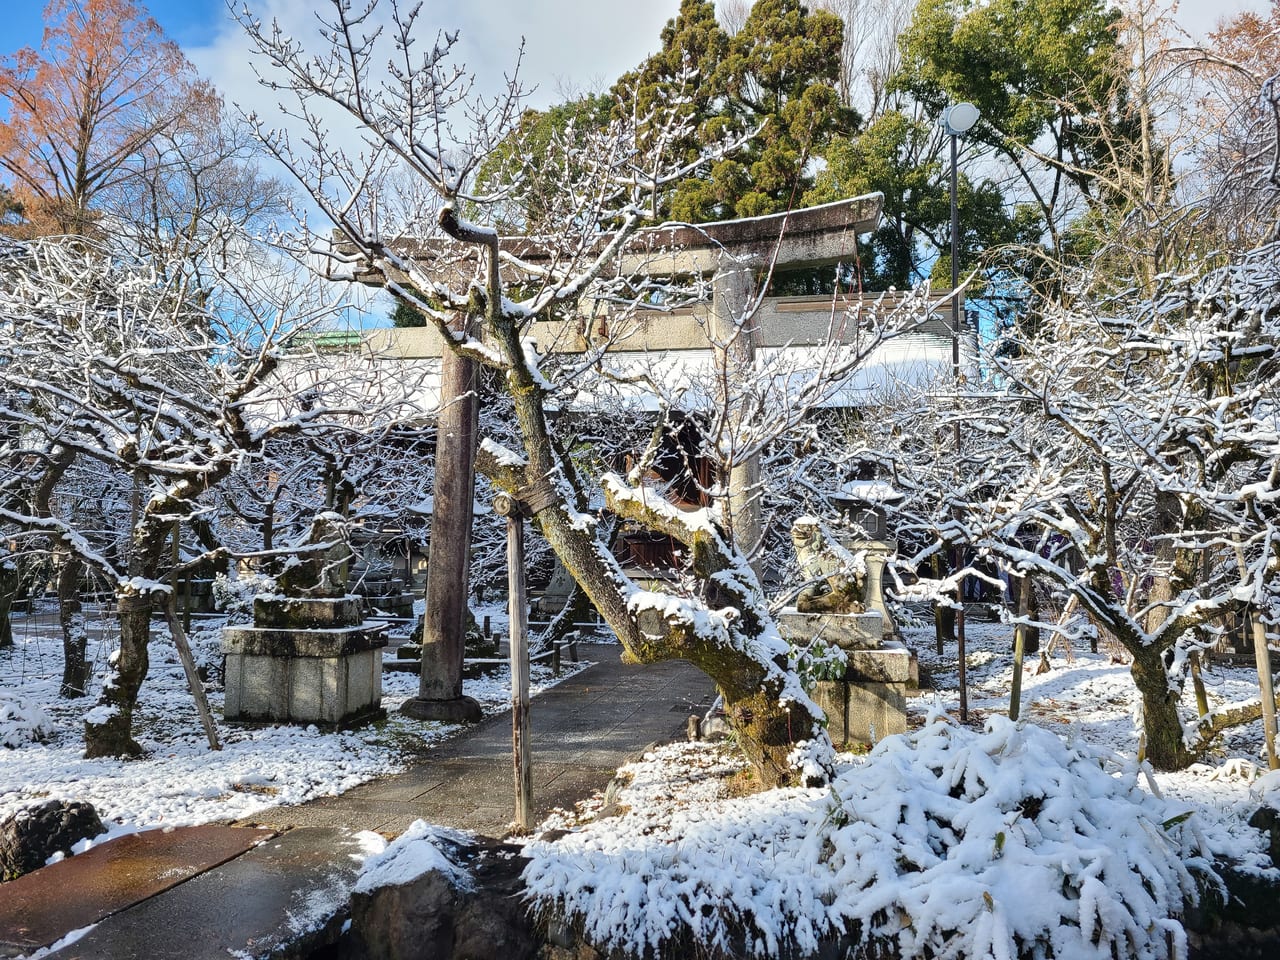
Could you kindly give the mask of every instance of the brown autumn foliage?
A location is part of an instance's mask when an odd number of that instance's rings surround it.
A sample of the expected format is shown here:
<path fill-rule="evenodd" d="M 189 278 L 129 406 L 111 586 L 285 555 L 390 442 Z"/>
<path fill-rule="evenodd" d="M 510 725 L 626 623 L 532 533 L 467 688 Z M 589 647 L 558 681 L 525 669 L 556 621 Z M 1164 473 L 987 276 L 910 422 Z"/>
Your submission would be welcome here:
<path fill-rule="evenodd" d="M 1215 197 L 1217 214 L 1240 246 L 1252 245 L 1272 238 L 1280 205 L 1280 145 L 1276 141 L 1277 120 L 1280 116 L 1280 0 L 1273 0 L 1266 16 L 1247 10 L 1223 22 L 1212 32 L 1202 73 L 1209 89 L 1204 99 L 1206 112 L 1220 122 L 1220 135 L 1205 165 Z"/>
<path fill-rule="evenodd" d="M 101 213 L 93 201 L 136 174 L 136 161 L 149 141 L 205 108 L 217 110 L 217 97 L 209 86 L 198 79 L 186 58 L 143 7 L 128 0 L 50 0 L 43 14 L 46 26 L 39 50 L 26 47 L 0 60 L 0 92 L 8 117 L 0 126 L 0 166 L 23 213 L 22 224 L 9 230 L 29 235 L 90 234 Z"/>

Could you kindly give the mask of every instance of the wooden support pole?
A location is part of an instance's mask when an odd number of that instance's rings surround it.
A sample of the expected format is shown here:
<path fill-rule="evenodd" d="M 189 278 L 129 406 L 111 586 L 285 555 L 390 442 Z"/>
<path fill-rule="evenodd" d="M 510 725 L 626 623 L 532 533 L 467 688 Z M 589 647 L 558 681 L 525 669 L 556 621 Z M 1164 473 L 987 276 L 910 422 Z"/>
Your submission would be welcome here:
<path fill-rule="evenodd" d="M 1260 684 L 1261 707 L 1264 730 L 1264 735 L 1269 769 L 1280 769 L 1280 760 L 1277 756 L 1276 740 L 1277 734 L 1276 705 L 1275 694 L 1265 625 L 1257 611 L 1253 610 L 1250 614 L 1257 670 Z"/>
<path fill-rule="evenodd" d="M 1018 621 L 1015 627 L 1014 660 L 1009 712 L 1010 719 L 1016 721 L 1020 718 L 1021 696 L 1026 643 L 1028 628 L 1025 621 L 1030 615 L 1030 595 L 1031 587 L 1029 577 L 1025 577 L 1020 580 L 1018 589 L 1017 614 Z"/>
<path fill-rule="evenodd" d="M 520 502 L 503 493 L 494 499 L 494 510 L 507 519 L 507 548 L 512 694 L 513 754 L 515 797 L 515 824 L 520 831 L 527 831 L 532 824 L 532 769 L 529 722 L 529 663 L 524 542 L 524 521 Z"/>
<path fill-rule="evenodd" d="M 181 662 L 211 749 L 220 751 L 221 747 L 204 689 L 196 668 L 187 637 L 176 609 L 176 603 L 172 590 L 165 606 L 166 616 L 173 640 Z"/>

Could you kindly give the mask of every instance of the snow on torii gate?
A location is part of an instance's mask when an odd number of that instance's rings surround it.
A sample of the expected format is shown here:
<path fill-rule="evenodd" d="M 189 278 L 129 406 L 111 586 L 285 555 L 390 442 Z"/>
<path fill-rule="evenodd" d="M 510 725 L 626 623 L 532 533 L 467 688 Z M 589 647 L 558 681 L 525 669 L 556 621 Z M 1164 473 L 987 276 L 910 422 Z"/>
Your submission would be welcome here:
<path fill-rule="evenodd" d="M 876 229 L 883 200 L 878 193 L 768 216 L 697 224 L 665 224 L 636 231 L 618 258 L 617 276 L 651 277 L 700 276 L 711 280 L 710 316 L 704 324 L 658 313 L 627 341 L 627 350 L 708 348 L 731 351 L 742 361 L 751 361 L 769 324 L 753 313 L 756 277 L 763 271 L 838 263 L 856 255 L 856 236 Z M 477 719 L 480 708 L 461 694 L 478 411 L 475 364 L 448 349 L 433 326 L 420 332 L 435 340 L 425 355 L 441 357 L 442 373 L 438 435 L 455 441 L 437 447 L 431 548 L 429 552 L 419 695 L 404 704 L 403 713 L 423 719 Z M 732 465 L 729 478 L 729 525 L 737 545 L 749 555 L 760 540 L 760 515 L 754 496 L 758 486 L 758 462 L 754 459 Z M 480 251 L 451 241 L 406 239 L 385 244 L 416 262 L 426 274 L 444 275 L 474 262 Z M 354 244 L 340 236 L 335 241 L 335 257 L 347 265 L 342 277 L 373 286 L 387 284 L 381 267 L 369 261 Z M 593 335 L 565 337 L 566 327 L 581 328 L 587 317 L 581 313 L 576 320 L 535 322 L 529 336 L 558 350 L 585 350 Z M 534 266 L 550 262 L 557 252 L 530 237 L 510 237 L 500 240 L 500 250 Z M 822 335 L 798 336 L 789 329 L 780 342 L 816 342 Z M 793 313 L 785 318 L 790 328 L 802 317 Z"/>
<path fill-rule="evenodd" d="M 676 318 L 657 314 L 638 334 L 627 337 L 627 350 L 711 347 L 733 351 L 741 361 L 749 362 L 762 342 L 763 323 L 751 310 L 756 298 L 755 279 L 762 271 L 833 264 L 856 256 L 856 236 L 873 231 L 879 223 L 883 197 L 876 193 L 773 215 L 700 224 L 665 224 L 640 230 L 626 245 L 618 261 L 617 276 L 646 277 L 698 276 L 709 278 L 712 295 L 707 325 L 679 326 Z M 758 485 L 758 465 L 753 461 L 733 466 L 729 479 L 731 527 L 736 542 L 747 554 L 756 549 L 760 535 L 759 512 L 750 494 Z M 472 263 L 477 253 L 463 250 L 454 242 L 392 241 L 389 245 L 405 252 L 429 274 L 449 270 L 461 255 Z M 529 336 L 553 349 L 574 351 L 586 348 L 592 336 L 565 338 L 566 321 L 535 322 Z M 519 260 L 536 265 L 549 261 L 555 253 L 531 237 L 502 238 L 499 248 Z M 438 350 L 443 359 L 441 410 L 448 412 L 457 408 L 457 360 L 440 340 Z M 385 285 L 385 278 L 378 268 L 367 263 L 355 271 L 354 279 L 370 285 Z M 807 340 L 788 329 L 782 341 Z M 434 499 L 437 513 L 449 509 L 437 494 Z M 350 256 L 353 247 L 339 242 L 337 252 Z M 450 541 L 456 542 L 459 531 L 450 522 Z M 579 326 L 588 318 L 582 316 L 567 323 Z M 469 529 L 470 498 L 466 498 L 467 523 Z M 448 431 L 462 437 L 451 421 Z M 435 564 L 429 559 L 428 583 Z"/>

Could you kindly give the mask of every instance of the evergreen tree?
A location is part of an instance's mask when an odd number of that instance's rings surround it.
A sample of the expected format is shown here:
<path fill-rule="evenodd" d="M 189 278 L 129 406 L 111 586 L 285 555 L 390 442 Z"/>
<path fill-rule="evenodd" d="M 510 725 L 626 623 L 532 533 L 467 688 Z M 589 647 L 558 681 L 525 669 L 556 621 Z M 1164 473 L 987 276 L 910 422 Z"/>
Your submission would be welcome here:
<path fill-rule="evenodd" d="M 837 89 L 843 25 L 838 17 L 825 11 L 810 11 L 797 0 L 757 0 L 741 31 L 730 38 L 718 24 L 711 0 L 683 0 L 679 14 L 662 31 L 663 48 L 614 86 L 621 99 L 632 88 L 641 116 L 652 105 L 688 88 L 692 95 L 687 108 L 692 130 L 669 148 L 675 158 L 686 159 L 706 145 L 737 132 L 756 132 L 738 153 L 713 165 L 704 175 L 683 181 L 668 198 L 664 214 L 675 219 L 696 222 L 775 213 L 797 205 L 811 182 L 811 162 L 838 136 L 853 133 L 858 116 L 843 106 Z"/>
<path fill-rule="evenodd" d="M 394 308 L 389 316 L 395 328 L 410 328 L 427 326 L 427 319 L 423 314 L 410 304 L 402 300 L 397 300 Z"/>
<path fill-rule="evenodd" d="M 930 116 L 939 116 L 949 102 L 970 101 L 980 109 L 982 119 L 967 137 L 990 146 L 1013 162 L 1040 208 L 1057 247 L 1056 227 L 1070 204 L 1072 187 L 1087 198 L 1097 187 L 1090 173 L 1098 140 L 1088 132 L 1126 93 L 1115 69 L 1119 12 L 1102 0 L 920 0 L 909 28 L 899 38 L 904 61 L 893 83 L 914 97 Z M 1032 149 L 1043 136 L 1046 149 Z M 1041 176 L 1047 163 L 1051 177 Z"/>

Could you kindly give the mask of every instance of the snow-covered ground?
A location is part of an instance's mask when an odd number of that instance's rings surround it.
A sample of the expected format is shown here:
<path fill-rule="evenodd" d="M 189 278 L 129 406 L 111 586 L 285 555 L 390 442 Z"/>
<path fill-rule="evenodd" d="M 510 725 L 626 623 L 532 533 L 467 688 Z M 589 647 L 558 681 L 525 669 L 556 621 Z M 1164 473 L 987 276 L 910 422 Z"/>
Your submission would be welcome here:
<path fill-rule="evenodd" d="M 1040 673 L 1040 654 L 1026 656 L 1022 688 L 1022 718 L 1064 736 L 1072 736 L 1130 758 L 1136 756 L 1139 732 L 1138 697 L 1127 665 L 1106 650 L 1092 655 L 1086 643 L 1054 650 L 1047 672 Z M 1161 794 L 1195 805 L 1202 813 L 1207 828 L 1218 834 L 1218 846 L 1242 857 L 1259 846 L 1261 834 L 1243 823 L 1259 805 L 1263 793 L 1280 790 L 1280 774 L 1267 774 L 1261 720 L 1226 732 L 1209 755 L 1183 772 L 1153 774 Z M 1000 623 L 970 622 L 967 629 L 968 655 L 966 659 L 971 724 L 976 727 L 991 714 L 1007 714 L 1013 671 L 1010 628 Z M 953 718 L 959 713 L 958 675 L 954 644 L 947 644 L 942 657 L 937 656 L 932 627 L 907 632 L 908 640 L 937 689 L 908 703 L 917 720 L 936 699 Z M 1251 666 L 1229 666 L 1217 661 L 1206 663 L 1203 675 L 1212 706 L 1258 697 L 1257 670 Z M 1194 717 L 1197 709 L 1190 681 L 1183 692 L 1182 712 L 1185 719 Z"/>
<path fill-rule="evenodd" d="M 14 621 L 15 648 L 0 651 L 0 818 L 44 798 L 65 798 L 92 802 L 113 835 L 144 829 L 245 818 L 269 806 L 300 803 L 321 796 L 337 794 L 380 775 L 402 769 L 414 753 L 456 731 L 456 725 L 408 720 L 395 709 L 418 690 L 416 673 L 383 673 L 383 702 L 388 718 L 356 730 L 335 733 L 294 726 L 241 727 L 221 723 L 222 693 L 217 688 L 207 693 L 223 747 L 219 752 L 209 749 L 168 630 L 153 624 L 150 672 L 141 690 L 134 734 L 148 754 L 139 760 L 83 759 L 83 717 L 96 701 L 113 636 L 111 624 L 90 622 L 90 660 L 95 666 L 88 697 L 72 700 L 57 697 L 62 667 L 61 644 L 49 616 L 29 623 L 19 615 Z M 510 700 L 510 671 L 504 668 L 491 677 L 464 681 L 464 691 L 488 709 L 502 709 Z M 216 661 L 217 632 L 212 628 L 191 631 L 197 661 Z M 555 682 L 548 669 L 533 666 L 533 694 Z M 565 677 L 577 668 L 567 663 Z"/>
<path fill-rule="evenodd" d="M 937 656 L 930 628 L 905 631 L 936 689 L 909 699 L 909 735 L 887 740 L 866 756 L 843 755 L 837 780 L 829 789 L 751 792 L 744 762 L 729 744 L 673 744 L 627 767 L 616 816 L 600 817 L 600 796 L 545 823 L 569 831 L 557 840 L 529 842 L 531 892 L 576 914 L 596 942 L 637 949 L 683 932 L 746 954 L 770 955 L 781 942 L 813 943 L 839 923 L 857 923 L 917 948 L 963 947 L 958 956 L 1012 957 L 1015 949 L 1051 951 L 1054 957 L 1163 956 L 1180 931 L 1165 920 L 1190 887 L 1185 865 L 1218 854 L 1266 870 L 1262 834 L 1244 823 L 1264 798 L 1280 801 L 1280 773 L 1264 772 L 1260 722 L 1231 732 L 1209 758 L 1184 772 L 1152 774 L 1136 765 L 1135 695 L 1126 665 L 1086 649 L 1056 650 L 1041 673 L 1039 656 L 1029 656 L 1023 680 L 1024 726 L 1005 722 L 1012 672 L 1008 626 L 970 621 L 968 635 L 969 722 L 959 723 L 954 644 Z M 56 697 L 62 654 L 51 632 L 17 629 L 17 647 L 0 653 L 0 740 L 14 744 L 0 750 L 0 816 L 44 796 L 91 800 L 116 832 L 250 816 L 262 807 L 332 794 L 403 765 L 414 752 L 451 729 L 406 721 L 393 710 L 417 689 L 413 674 L 384 675 L 386 722 L 336 735 L 292 727 L 220 728 L 224 750 L 208 751 L 169 639 L 158 630 L 135 726 L 149 756 L 139 761 L 82 760 L 81 718 L 95 698 L 69 702 Z M 401 877 L 440 863 L 438 829 L 417 827 L 373 861 Z M 1216 701 L 1246 699 L 1257 688 L 1253 668 L 1212 664 L 1204 677 Z M 506 676 L 467 684 L 467 693 L 495 708 L 510 697 Z M 195 631 L 198 657 L 212 652 L 213 636 Z M 100 668 L 111 637 L 90 650 Z"/>

